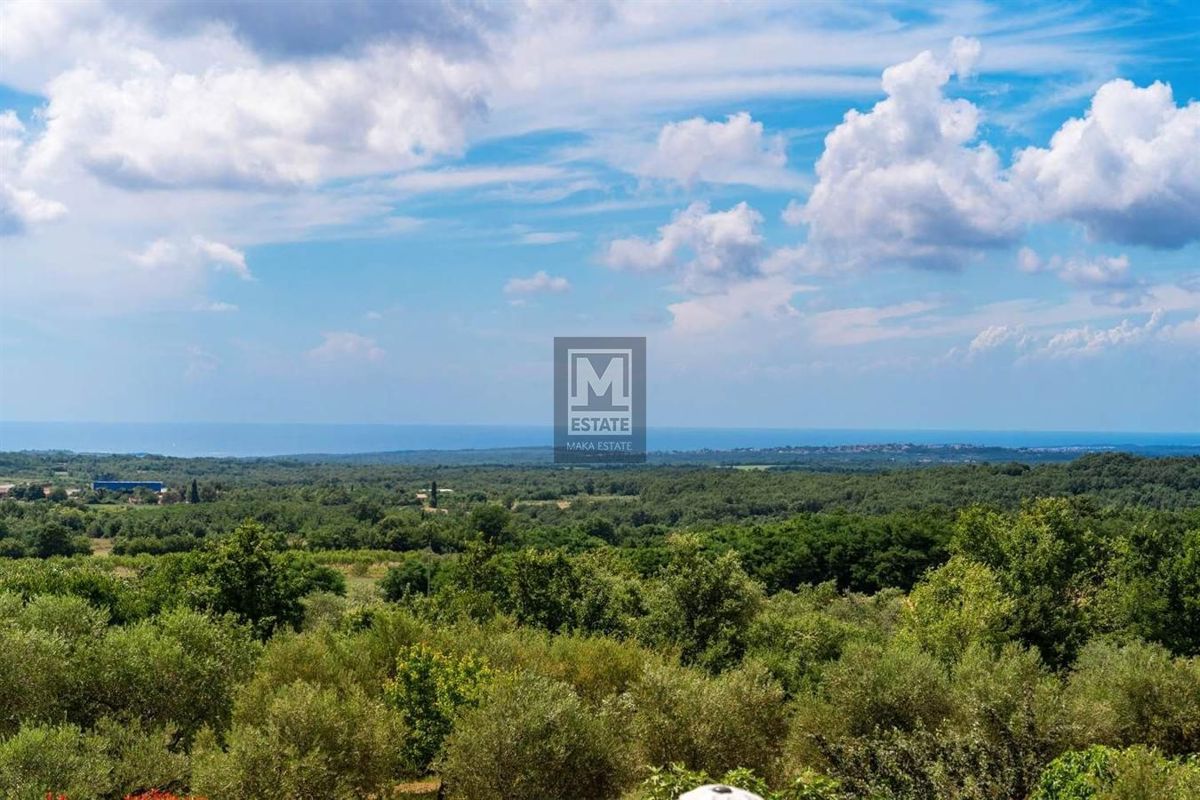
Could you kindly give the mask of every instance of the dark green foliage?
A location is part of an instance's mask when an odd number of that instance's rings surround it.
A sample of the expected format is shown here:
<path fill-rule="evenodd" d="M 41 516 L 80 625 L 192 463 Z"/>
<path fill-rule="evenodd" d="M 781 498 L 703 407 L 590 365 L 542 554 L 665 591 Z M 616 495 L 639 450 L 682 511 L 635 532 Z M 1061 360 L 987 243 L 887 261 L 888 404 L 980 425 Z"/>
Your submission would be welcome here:
<path fill-rule="evenodd" d="M 742 553 L 746 568 L 773 592 L 832 579 L 842 588 L 860 591 L 875 591 L 887 587 L 910 588 L 925 570 L 942 562 L 951 533 L 952 516 L 941 509 L 920 512 L 904 511 L 878 516 L 852 515 L 841 513 L 799 515 L 785 521 L 718 529 L 711 534 L 715 540 Z"/>
<path fill-rule="evenodd" d="M 574 610 L 580 595 L 579 581 L 572 563 L 563 553 L 523 550 L 514 559 L 509 587 L 510 606 L 519 622 L 553 631 L 560 631 L 575 627 Z"/>
<path fill-rule="evenodd" d="M 485 542 L 492 544 L 500 544 L 508 541 L 510 530 L 511 514 L 505 506 L 493 503 L 477 507 L 471 512 L 468 522 L 470 529 L 480 534 Z"/>
<path fill-rule="evenodd" d="M 410 556 L 402 559 L 399 565 L 390 567 L 379 583 L 380 590 L 388 601 L 396 601 L 415 595 L 426 595 L 440 585 L 440 564 L 435 559 Z"/>
<path fill-rule="evenodd" d="M 1108 453 L 1061 465 L 952 466 L 873 473 L 729 470 L 682 466 L 587 470 L 532 467 L 438 467 L 439 510 L 421 509 L 417 494 L 429 487 L 429 468 L 388 464 L 62 457 L 66 485 L 101 471 L 195 486 L 200 503 L 152 505 L 92 494 L 1 501 L 0 604 L 0 796 L 45 798 L 35 785 L 62 786 L 75 800 L 158 786 L 221 797 L 384 797 L 400 782 L 430 771 L 457 797 L 635 797 L 680 791 L 717 775 L 775 800 L 1030 798 L 1040 791 L 1091 791 L 1096 800 L 1200 798 L 1200 626 L 1200 459 L 1149 460 Z M 48 457 L 0 454 L 19 484 L 61 484 Z M 91 540 L 103 556 L 52 555 Z M 1093 744 L 1109 747 L 1103 771 L 1083 756 Z"/>
<path fill-rule="evenodd" d="M 1112 542 L 1105 585 L 1101 593 L 1100 627 L 1126 631 L 1143 639 L 1161 642 L 1174 652 L 1193 655 L 1200 653 L 1200 526 L 1186 528 L 1179 524 L 1142 521 L 1130 526 Z"/>
<path fill-rule="evenodd" d="M 639 625 L 640 634 L 648 641 L 679 646 L 685 663 L 695 663 L 716 670 L 736 662 L 745 650 L 748 628 L 763 604 L 763 589 L 745 573 L 735 552 L 726 552 L 714 558 L 704 555 L 697 537 L 679 536 L 671 540 L 670 560 L 658 577 L 647 596 L 647 613 Z"/>
<path fill-rule="evenodd" d="M 1061 499 L 1044 499 L 1033 502 L 1014 517 L 972 508 L 960 516 L 953 545 L 957 553 L 988 566 L 995 574 L 1007 595 L 1020 600 L 1013 608 L 1012 631 L 1026 643 L 1038 648 L 1046 662 L 1056 665 L 1068 664 L 1090 633 L 1087 611 L 1098 591 L 1103 539 L 1090 515 L 1078 505 Z"/>
<path fill-rule="evenodd" d="M 169 582 L 181 585 L 190 604 L 221 614 L 230 613 L 250 624 L 260 636 L 266 637 L 279 626 L 298 627 L 303 618 L 301 598 L 314 591 L 344 592 L 344 578 L 335 571 L 317 564 L 308 556 L 287 549 L 286 541 L 279 535 L 270 533 L 258 523 L 247 522 L 202 551 L 186 556 L 175 564 L 174 574 L 168 573 Z"/>
<path fill-rule="evenodd" d="M 837 659 L 848 642 L 855 639 L 873 637 L 874 633 L 848 619 L 843 619 L 834 609 L 844 604 L 835 587 L 829 582 L 818 587 L 802 589 L 800 593 L 782 592 L 770 597 L 747 632 L 747 656 L 765 665 L 791 695 L 813 687 L 819 679 L 824 665 Z"/>
<path fill-rule="evenodd" d="M 935 733 L 920 729 L 907 732 L 892 730 L 876 736 L 821 743 L 833 771 L 848 797 L 876 800 L 927 800 L 931 798 L 952 798 L 956 800 L 988 800 L 1025 797 L 1020 764 L 1014 762 L 1010 753 L 991 744 L 976 733 L 952 731 Z"/>
<path fill-rule="evenodd" d="M 617 565 L 590 556 L 570 557 L 559 551 L 522 550 L 515 553 L 501 551 L 486 542 L 470 543 L 443 585 L 439 602 L 478 618 L 484 618 L 498 612 L 510 614 L 523 624 L 555 631 L 577 630 L 598 633 L 623 634 L 627 632 L 631 619 L 641 611 L 641 598 L 638 582 Z"/>

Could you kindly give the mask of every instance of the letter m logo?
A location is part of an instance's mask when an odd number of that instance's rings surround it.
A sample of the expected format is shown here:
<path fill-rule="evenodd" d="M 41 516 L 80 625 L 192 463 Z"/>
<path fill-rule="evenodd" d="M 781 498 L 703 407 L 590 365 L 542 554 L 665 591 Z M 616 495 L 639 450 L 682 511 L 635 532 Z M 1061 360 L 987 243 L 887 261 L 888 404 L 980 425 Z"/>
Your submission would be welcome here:
<path fill-rule="evenodd" d="M 631 382 L 630 377 L 632 354 L 630 350 L 607 349 L 603 350 L 570 350 L 568 354 L 570 369 L 570 406 L 572 411 L 629 411 L 631 402 Z"/>

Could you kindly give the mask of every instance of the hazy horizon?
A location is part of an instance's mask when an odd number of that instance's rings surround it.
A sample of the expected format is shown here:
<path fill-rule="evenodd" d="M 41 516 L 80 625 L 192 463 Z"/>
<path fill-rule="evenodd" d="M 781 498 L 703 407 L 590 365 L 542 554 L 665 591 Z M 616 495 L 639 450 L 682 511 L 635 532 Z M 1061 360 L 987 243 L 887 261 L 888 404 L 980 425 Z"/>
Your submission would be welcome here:
<path fill-rule="evenodd" d="M 151 422 L 137 423 L 33 422 L 0 421 L 0 451 L 39 451 L 60 450 L 95 453 L 147 453 L 172 456 L 219 456 L 252 457 L 299 455 L 351 455 L 388 452 L 485 450 L 551 448 L 553 433 L 550 425 L 422 425 L 350 423 L 345 424 L 254 422 L 218 423 Z M 1170 432 L 1038 431 L 875 429 L 736 428 L 651 426 L 648 430 L 648 449 L 652 452 L 788 448 L 873 447 L 892 445 L 960 445 L 1017 449 L 1176 449 L 1189 452 L 1200 450 L 1200 433 Z"/>

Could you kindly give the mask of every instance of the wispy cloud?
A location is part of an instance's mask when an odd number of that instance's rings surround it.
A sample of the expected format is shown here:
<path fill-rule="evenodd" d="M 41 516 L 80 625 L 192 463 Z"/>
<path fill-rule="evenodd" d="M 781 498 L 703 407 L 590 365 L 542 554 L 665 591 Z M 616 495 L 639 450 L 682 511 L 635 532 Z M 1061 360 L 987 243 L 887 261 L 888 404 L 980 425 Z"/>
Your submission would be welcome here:
<path fill-rule="evenodd" d="M 516 277 L 511 278 L 505 283 L 504 292 L 509 295 L 526 295 L 546 293 L 561 294 L 570 290 L 570 283 L 565 277 L 549 275 L 544 269 L 526 278 Z"/>
<path fill-rule="evenodd" d="M 331 364 L 361 361 L 374 362 L 382 360 L 386 354 L 385 350 L 379 346 L 373 338 L 351 332 L 336 331 L 323 333 L 323 342 L 307 352 L 307 356 L 314 361 Z"/>
<path fill-rule="evenodd" d="M 190 381 L 198 381 L 215 372 L 219 367 L 221 363 L 220 359 L 202 347 L 194 345 L 186 348 L 186 365 L 183 376 Z"/>
<path fill-rule="evenodd" d="M 403 173 L 391 181 L 392 187 L 401 191 L 413 193 L 455 191 L 497 185 L 539 183 L 562 180 L 570 174 L 564 169 L 556 166 L 538 165 L 514 165 L 450 168 Z"/>
<path fill-rule="evenodd" d="M 522 244 L 533 245 L 549 245 L 573 241 L 579 238 L 579 233 L 574 231 L 530 231 L 520 235 L 519 240 Z"/>
<path fill-rule="evenodd" d="M 199 311 L 217 313 L 229 313 L 239 310 L 237 305 L 221 301 L 210 301 L 200 303 L 195 306 L 195 310 Z"/>

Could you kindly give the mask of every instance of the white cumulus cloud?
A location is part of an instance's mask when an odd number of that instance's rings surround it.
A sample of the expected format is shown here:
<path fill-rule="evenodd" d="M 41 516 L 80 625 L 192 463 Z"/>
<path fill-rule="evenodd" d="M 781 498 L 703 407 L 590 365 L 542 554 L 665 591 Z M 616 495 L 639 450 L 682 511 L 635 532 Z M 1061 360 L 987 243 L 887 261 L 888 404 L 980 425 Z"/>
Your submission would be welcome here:
<path fill-rule="evenodd" d="M 0 114 L 0 236 L 24 233 L 28 226 L 58 219 L 66 213 L 66 206 L 57 201 L 45 198 L 26 186 L 20 185 L 22 181 L 21 171 L 27 155 L 26 135 L 25 127 L 13 110 L 7 110 Z"/>
<path fill-rule="evenodd" d="M 1124 255 L 1113 257 L 1103 257 L 1088 261 L 1069 260 L 1057 271 L 1061 278 L 1070 285 L 1086 288 L 1107 288 L 1128 286 L 1130 281 L 1130 266 L 1128 257 Z"/>
<path fill-rule="evenodd" d="M 141 250 L 129 255 L 130 261 L 147 270 L 176 269 L 190 271 L 199 271 L 206 267 L 229 272 L 244 280 L 253 280 L 244 253 L 226 244 L 197 235 L 188 240 L 162 238 L 152 241 Z"/>
<path fill-rule="evenodd" d="M 1195 318 L 1164 326 L 1159 333 L 1160 338 L 1165 340 L 1193 345 L 1200 348 L 1200 313 Z"/>
<path fill-rule="evenodd" d="M 639 271 L 669 270 L 678 273 L 684 290 L 697 293 L 713 292 L 730 283 L 759 276 L 763 253 L 762 216 L 744 201 L 725 211 L 709 211 L 708 203 L 698 202 L 675 214 L 670 222 L 659 228 L 657 238 L 652 240 L 636 237 L 612 240 L 609 244 L 603 260 L 609 267 Z"/>
<path fill-rule="evenodd" d="M 231 272 L 244 280 L 248 280 L 252 277 L 247 266 L 244 253 L 226 244 L 210 240 L 197 235 L 193 240 L 193 246 L 200 255 L 219 269 Z"/>
<path fill-rule="evenodd" d="M 674 331 L 683 334 L 702 334 L 752 319 L 778 320 L 798 315 L 790 300 L 799 292 L 813 291 L 815 287 L 793 282 L 795 258 L 766 249 L 761 231 L 763 216 L 744 201 L 724 211 L 710 211 L 707 203 L 697 202 L 676 213 L 668 223 L 660 227 L 656 239 L 634 237 L 610 241 L 602 259 L 610 268 L 668 274 L 676 281 L 672 288 L 687 297 L 668 306 Z"/>
<path fill-rule="evenodd" d="M 1150 339 L 1163 325 L 1163 311 L 1154 311 L 1144 324 L 1138 325 L 1124 319 L 1114 327 L 1097 329 L 1087 325 L 1077 328 L 1068 329 L 1054 335 L 1037 351 L 1036 355 L 1049 358 L 1072 358 L 1096 356 L 1111 350 L 1140 343 Z"/>
<path fill-rule="evenodd" d="M 1025 273 L 1053 273 L 1066 284 L 1077 289 L 1092 291 L 1092 301 L 1100 305 L 1133 306 L 1143 301 L 1151 290 L 1146 281 L 1133 273 L 1128 255 L 1123 254 L 1116 256 L 1101 256 L 1083 259 L 1073 258 L 1064 259 L 1056 254 L 1045 260 L 1030 247 L 1022 247 L 1018 253 L 1018 268 Z"/>
<path fill-rule="evenodd" d="M 787 158 L 784 138 L 780 135 L 765 135 L 762 123 L 753 120 L 749 113 L 739 112 L 728 116 L 725 121 L 712 121 L 699 117 L 664 125 L 650 154 L 632 168 L 633 172 L 644 177 L 668 179 L 690 187 L 698 183 L 742 184 L 770 188 L 789 188 L 801 183 L 800 179 L 786 170 Z"/>
<path fill-rule="evenodd" d="M 1029 340 L 1028 334 L 1020 327 L 1004 325 L 993 325 L 985 329 L 975 336 L 968 346 L 966 356 L 968 360 L 973 359 L 983 354 L 1011 344 L 1019 348 L 1024 346 Z"/>
<path fill-rule="evenodd" d="M 421 165 L 437 155 L 459 153 L 465 145 L 465 124 L 482 109 L 481 71 L 424 48 L 378 48 L 359 59 L 334 58 L 286 64 L 262 64 L 247 56 L 237 65 L 217 64 L 200 72 L 179 68 L 147 52 L 134 52 L 120 68 L 110 63 L 103 71 L 88 64 L 57 75 L 46 88 L 45 131 L 32 148 L 31 168 L 49 172 L 66 160 L 76 160 L 102 181 L 127 188 L 284 188 L 313 184 L 327 178 Z"/>
<path fill-rule="evenodd" d="M 930 51 L 884 70 L 882 84 L 886 97 L 865 114 L 852 109 L 826 138 L 825 149 L 816 166 L 818 182 L 799 217 L 809 225 L 809 240 L 819 258 L 831 263 L 860 266 L 896 261 L 922 267 L 949 268 L 961 266 L 983 248 L 1008 246 L 1022 230 L 1016 194 L 1006 179 L 996 152 L 986 143 L 974 144 L 980 121 L 980 110 L 967 100 L 946 98 L 943 89 L 953 75 L 967 74 L 980 50 L 977 43 L 956 38 L 948 58 L 938 58 Z"/>
<path fill-rule="evenodd" d="M 1175 104 L 1170 86 L 1157 82 L 1143 89 L 1126 80 L 1112 80 L 1098 89 L 1084 117 L 1069 120 L 1052 137 L 1049 148 L 1029 148 L 1021 152 L 1012 171 L 1033 195 L 1041 216 L 1080 221 L 1096 239 L 1161 247 L 1177 247 L 1200 238 L 1200 112 L 1200 103 L 1193 101 L 1182 107 Z"/>

